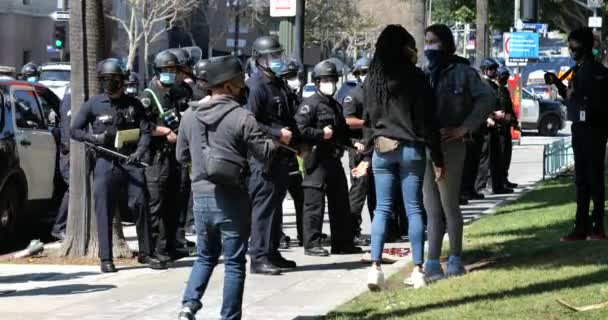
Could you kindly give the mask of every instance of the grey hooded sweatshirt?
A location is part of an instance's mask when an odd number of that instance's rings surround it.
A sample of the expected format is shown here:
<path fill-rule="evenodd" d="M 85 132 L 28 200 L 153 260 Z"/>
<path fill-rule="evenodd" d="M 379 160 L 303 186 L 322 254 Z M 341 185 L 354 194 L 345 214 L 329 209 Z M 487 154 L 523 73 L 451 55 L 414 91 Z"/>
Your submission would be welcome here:
<path fill-rule="evenodd" d="M 201 137 L 205 134 L 205 127 L 207 131 L 208 142 L 215 152 L 220 152 L 224 155 L 239 159 L 246 165 L 248 154 L 261 161 L 268 161 L 276 149 L 276 145 L 262 133 L 253 114 L 244 108 L 231 97 L 225 96 L 204 102 L 196 102 L 190 103 L 190 107 L 184 114 L 179 129 L 176 151 L 177 160 L 184 165 L 190 163 L 192 168 L 190 174 L 193 192 L 205 192 L 213 190 L 214 184 L 204 179 L 207 175 L 204 171 L 203 156 L 203 142 Z"/>

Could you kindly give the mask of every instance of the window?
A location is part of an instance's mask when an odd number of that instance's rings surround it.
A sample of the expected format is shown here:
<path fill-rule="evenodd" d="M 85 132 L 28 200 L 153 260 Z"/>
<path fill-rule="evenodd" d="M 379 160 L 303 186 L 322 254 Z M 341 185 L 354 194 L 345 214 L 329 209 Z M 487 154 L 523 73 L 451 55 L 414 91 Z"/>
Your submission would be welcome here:
<path fill-rule="evenodd" d="M 22 1 L 23 5 L 30 5 L 31 1 L 29 0 L 24 0 Z"/>
<path fill-rule="evenodd" d="M 24 65 L 32 61 L 31 58 L 31 51 L 29 50 L 24 50 L 23 53 L 23 65 Z"/>
<path fill-rule="evenodd" d="M 33 129 L 46 129 L 46 125 L 43 117 L 34 91 L 18 90 L 14 92 L 13 98 L 15 113 L 15 121 L 18 128 Z"/>
<path fill-rule="evenodd" d="M 40 77 L 40 81 L 60 81 L 69 82 L 70 80 L 70 71 L 64 70 L 43 70 L 41 73 Z"/>
<path fill-rule="evenodd" d="M 526 90 L 522 90 L 522 97 L 523 99 L 532 100 L 534 99 L 532 95 L 527 91 Z"/>
<path fill-rule="evenodd" d="M 42 87 L 36 87 L 36 91 L 40 100 L 42 107 L 43 112 L 48 124 L 53 127 L 57 126 L 60 103 L 61 103 L 59 99 L 49 89 Z"/>

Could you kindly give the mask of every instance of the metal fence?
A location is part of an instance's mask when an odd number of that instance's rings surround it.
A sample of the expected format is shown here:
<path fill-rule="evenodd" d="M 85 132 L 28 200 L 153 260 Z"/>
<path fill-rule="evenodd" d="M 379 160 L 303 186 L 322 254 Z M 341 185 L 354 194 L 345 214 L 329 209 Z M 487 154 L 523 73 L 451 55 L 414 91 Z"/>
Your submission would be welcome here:
<path fill-rule="evenodd" d="M 544 145 L 543 158 L 543 179 L 554 177 L 562 173 L 574 164 L 574 158 L 571 140 L 570 136 L 554 142 Z"/>

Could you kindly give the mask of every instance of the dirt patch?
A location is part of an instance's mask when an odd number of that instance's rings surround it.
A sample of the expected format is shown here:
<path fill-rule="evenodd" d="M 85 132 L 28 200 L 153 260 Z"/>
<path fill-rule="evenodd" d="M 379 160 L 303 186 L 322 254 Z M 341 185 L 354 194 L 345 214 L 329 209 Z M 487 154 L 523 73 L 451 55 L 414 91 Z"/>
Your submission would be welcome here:
<path fill-rule="evenodd" d="M 14 259 L 10 257 L 0 260 L 0 264 L 16 264 L 39 265 L 87 265 L 96 266 L 100 263 L 98 258 L 80 257 L 76 258 L 59 256 L 58 249 L 49 249 L 42 253 L 31 257 Z M 114 262 L 117 266 L 133 266 L 140 265 L 135 257 L 134 258 L 124 259 L 115 259 Z"/>

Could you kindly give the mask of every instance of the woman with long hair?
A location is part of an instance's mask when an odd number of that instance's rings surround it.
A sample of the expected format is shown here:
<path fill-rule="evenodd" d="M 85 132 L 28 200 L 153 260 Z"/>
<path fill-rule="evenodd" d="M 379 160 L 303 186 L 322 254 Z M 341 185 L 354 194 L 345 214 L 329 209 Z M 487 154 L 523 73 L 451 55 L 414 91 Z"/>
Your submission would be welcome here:
<path fill-rule="evenodd" d="M 365 115 L 364 139 L 367 143 L 368 150 L 374 149 L 371 161 L 374 176 L 377 201 L 372 224 L 371 247 L 372 264 L 368 276 L 368 288 L 373 291 L 378 290 L 383 286 L 384 278 L 381 266 L 383 249 L 386 237 L 386 228 L 395 201 L 403 201 L 408 221 L 408 232 L 412 249 L 414 268 L 411 277 L 411 285 L 417 288 L 425 285 L 424 275 L 422 270 L 424 253 L 424 226 L 422 214 L 422 189 L 427 157 L 426 148 L 429 147 L 437 179 L 441 179 L 443 175 L 443 159 L 440 147 L 440 134 L 436 126 L 433 93 L 423 72 L 415 66 L 417 53 L 414 38 L 401 25 L 389 25 L 384 29 L 376 43 L 376 49 L 364 87 Z M 370 155 L 352 172 L 356 176 L 364 175 L 370 167 Z M 393 190 L 401 186 L 401 195 L 396 198 Z"/>
<path fill-rule="evenodd" d="M 439 259 L 446 226 L 450 244 L 447 273 L 448 276 L 459 276 L 465 272 L 461 259 L 463 230 L 463 220 L 460 208 L 460 189 L 466 153 L 465 139 L 485 122 L 495 103 L 495 96 L 491 89 L 481 78 L 477 71 L 470 66 L 468 60 L 454 55 L 456 48 L 451 30 L 446 25 L 431 25 L 426 30 L 424 52 L 428 63 L 427 70 L 436 99 L 436 116 L 442 135 L 441 147 L 448 176 L 440 181 L 435 181 L 436 176 L 427 169 L 424 185 L 424 203 L 427 215 L 428 231 L 428 259 L 425 266 L 426 282 L 442 279 L 444 275 Z M 432 164 L 428 163 L 427 168 Z"/>

